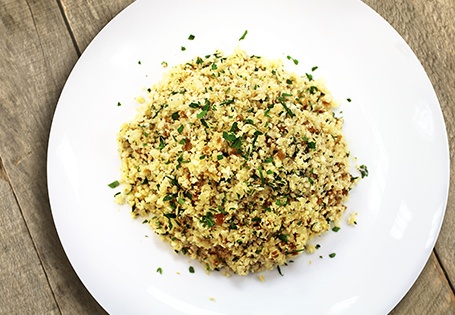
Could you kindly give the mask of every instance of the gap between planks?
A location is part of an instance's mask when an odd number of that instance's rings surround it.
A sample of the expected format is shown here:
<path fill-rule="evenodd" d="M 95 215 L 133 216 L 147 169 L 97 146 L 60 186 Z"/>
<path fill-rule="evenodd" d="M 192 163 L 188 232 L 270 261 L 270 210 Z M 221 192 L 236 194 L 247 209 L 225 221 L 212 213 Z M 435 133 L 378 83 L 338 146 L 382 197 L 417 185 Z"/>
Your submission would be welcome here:
<path fill-rule="evenodd" d="M 22 209 L 20 205 L 14 188 L 10 180 L 5 166 L 3 160 L 0 155 L 0 180 L 6 181 L 10 187 L 13 195 L 21 216 L 23 222 L 27 232 L 32 244 L 34 250 L 39 260 L 40 265 L 40 269 L 41 269 L 45 277 L 47 283 L 49 287 L 56 306 L 60 314 L 63 314 L 59 304 L 57 300 L 53 289 L 50 283 L 49 278 L 43 265 L 43 262 L 40 254 L 38 250 L 34 239 L 33 238 L 28 225 L 25 219 Z"/>
<path fill-rule="evenodd" d="M 78 57 L 81 57 L 81 51 L 78 45 L 73 31 L 70 25 L 66 9 L 64 5 L 61 0 L 56 0 L 58 6 L 68 32 L 72 42 L 74 46 Z"/>
<path fill-rule="evenodd" d="M 455 300 L 455 288 L 453 283 L 451 283 L 450 279 L 445 269 L 445 267 L 440 258 L 436 249 L 434 247 L 433 251 L 435 255 L 437 261 L 441 269 L 448 284 L 451 289 L 453 297 L 454 297 Z"/>

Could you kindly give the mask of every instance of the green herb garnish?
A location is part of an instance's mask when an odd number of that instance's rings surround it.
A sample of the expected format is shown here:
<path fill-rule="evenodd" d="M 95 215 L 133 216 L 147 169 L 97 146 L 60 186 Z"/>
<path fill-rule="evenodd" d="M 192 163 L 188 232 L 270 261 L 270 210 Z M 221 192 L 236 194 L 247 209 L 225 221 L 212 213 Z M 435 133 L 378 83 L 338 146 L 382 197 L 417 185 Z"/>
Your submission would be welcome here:
<path fill-rule="evenodd" d="M 280 234 L 277 236 L 282 242 L 287 243 L 288 241 L 288 236 L 291 234 Z"/>
<path fill-rule="evenodd" d="M 281 270 L 280 266 L 277 266 L 278 273 L 282 276 L 284 276 L 281 271 Z"/>
<path fill-rule="evenodd" d="M 173 120 L 177 120 L 181 117 L 180 116 L 179 112 L 174 112 L 171 116 L 171 117 Z"/>
<path fill-rule="evenodd" d="M 258 169 L 262 185 L 265 185 L 265 179 L 263 175 L 263 171 L 262 166 L 259 166 Z"/>
<path fill-rule="evenodd" d="M 230 132 L 233 133 L 237 132 L 238 130 L 238 123 L 236 122 L 234 122 L 231 127 Z"/>
<path fill-rule="evenodd" d="M 200 220 L 203 226 L 206 227 L 206 226 L 211 227 L 215 225 L 215 223 L 212 218 L 213 214 L 211 212 L 207 212 L 206 215 L 201 218 L 201 220 Z"/>
<path fill-rule="evenodd" d="M 244 40 L 248 32 L 248 30 L 245 30 L 243 34 L 239 39 L 239 41 Z"/>
<path fill-rule="evenodd" d="M 298 65 L 299 61 L 296 59 L 295 59 L 288 55 L 287 58 L 288 60 L 292 60 L 295 65 Z"/>
<path fill-rule="evenodd" d="M 361 176 L 363 178 L 367 177 L 369 173 L 366 165 L 360 165 L 358 168 L 359 172 L 360 170 Z"/>
<path fill-rule="evenodd" d="M 165 146 L 164 138 L 161 136 L 159 138 L 159 144 L 158 149 L 161 151 Z"/>
<path fill-rule="evenodd" d="M 319 91 L 317 87 L 315 86 L 310 86 L 309 90 L 310 92 L 310 94 L 314 94 L 318 91 Z"/>
<path fill-rule="evenodd" d="M 238 150 L 242 150 L 241 149 L 242 142 L 241 137 L 236 137 L 234 133 L 223 132 L 223 137 L 229 144 L 231 148 L 234 148 Z"/>
<path fill-rule="evenodd" d="M 114 188 L 118 187 L 120 185 L 119 181 L 116 180 L 107 185 L 109 186 L 109 187 L 113 189 Z"/>
<path fill-rule="evenodd" d="M 281 104 L 285 109 L 288 115 L 289 115 L 292 119 L 295 115 L 287 106 L 283 100 L 282 102 L 280 102 Z"/>
<path fill-rule="evenodd" d="M 211 105 L 209 100 L 207 99 L 206 98 L 206 102 L 205 104 L 202 108 L 202 110 L 197 116 L 198 119 L 200 119 L 204 117 L 208 112 L 209 108 L 210 110 L 210 105 Z"/>
<path fill-rule="evenodd" d="M 195 36 L 191 34 L 190 34 L 188 38 L 188 40 L 194 40 L 195 38 Z"/>

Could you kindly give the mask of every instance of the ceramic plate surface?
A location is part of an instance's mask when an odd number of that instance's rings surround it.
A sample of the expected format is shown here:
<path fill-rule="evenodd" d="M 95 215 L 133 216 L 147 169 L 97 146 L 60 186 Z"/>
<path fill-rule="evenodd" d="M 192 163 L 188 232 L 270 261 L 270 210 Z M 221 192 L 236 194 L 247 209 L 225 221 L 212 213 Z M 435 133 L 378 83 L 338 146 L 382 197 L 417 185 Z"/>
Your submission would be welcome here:
<path fill-rule="evenodd" d="M 431 84 L 418 60 L 402 38 L 378 15 L 360 1 L 348 0 L 297 1 L 194 1 L 172 0 L 168 1 L 136 1 L 110 22 L 87 48 L 70 75 L 57 106 L 50 136 L 48 154 L 48 185 L 53 217 L 64 248 L 75 270 L 95 299 L 111 314 L 385 314 L 396 305 L 412 285 L 424 266 L 436 241 L 445 212 L 449 178 L 448 142 L 441 110 Z M 207 276 L 202 265 L 182 255 L 177 255 L 146 226 L 131 218 L 129 207 L 114 204 L 113 196 L 119 189 L 111 189 L 106 185 L 120 177 L 116 137 L 122 123 L 134 117 L 137 105 L 134 98 L 160 79 L 164 71 L 162 60 L 170 66 L 220 50 L 230 53 L 239 45 L 252 55 L 283 59 L 287 69 L 303 75 L 317 65 L 315 76 L 323 78 L 340 105 L 345 122 L 344 129 L 351 151 L 357 162 L 368 166 L 369 175 L 352 191 L 344 221 L 350 212 L 359 212 L 356 227 L 344 225 L 338 233 L 330 232 L 315 240 L 322 246 L 314 255 L 303 254 L 282 269 L 283 277 L 275 270 L 261 273 L 266 281 L 260 282 L 257 275 L 225 277 L 216 271 Z M 297 66 L 287 59 L 288 54 L 300 62 Z M 246 29 L 248 33 L 244 40 L 238 41 Z M 193 265 L 195 273 L 187 271 Z M 163 274 L 155 272 L 160 266 Z M 328 258 L 334 251 L 337 257 Z M 188 41 L 190 33 L 196 37 Z"/>

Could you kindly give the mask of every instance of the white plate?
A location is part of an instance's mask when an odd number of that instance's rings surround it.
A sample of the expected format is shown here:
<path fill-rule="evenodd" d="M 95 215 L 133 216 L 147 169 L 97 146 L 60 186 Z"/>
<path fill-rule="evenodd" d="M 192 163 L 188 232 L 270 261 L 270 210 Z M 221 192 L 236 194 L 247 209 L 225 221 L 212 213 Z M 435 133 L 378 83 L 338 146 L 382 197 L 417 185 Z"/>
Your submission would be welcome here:
<path fill-rule="evenodd" d="M 169 1 L 137 1 L 116 17 L 92 42 L 78 62 L 67 81 L 56 110 L 49 141 L 48 168 L 49 195 L 56 226 L 65 250 L 76 272 L 96 300 L 111 314 L 168 314 L 181 313 L 204 314 L 220 313 L 235 314 L 385 314 L 395 306 L 415 281 L 429 257 L 438 235 L 446 206 L 449 175 L 448 143 L 441 110 L 429 80 L 414 54 L 404 41 L 382 18 L 361 2 L 352 0 L 297 1 L 247 1 L 173 0 Z M 106 185 L 120 176 L 116 140 L 120 124 L 135 115 L 135 97 L 160 78 L 163 71 L 161 61 L 167 61 L 171 65 L 221 49 L 229 54 L 238 44 L 250 54 L 285 59 L 287 68 L 303 75 L 314 66 L 320 66 L 315 75 L 324 77 L 328 86 L 341 102 L 347 138 L 353 155 L 369 168 L 370 176 L 353 189 L 347 212 L 358 211 L 358 226 L 344 226 L 338 233 L 330 232 L 316 240 L 322 247 L 313 255 L 304 254 L 282 269 L 284 277 L 275 270 L 262 273 L 266 281 L 260 282 L 257 275 L 227 278 L 216 272 L 207 275 L 199 263 L 181 255 L 175 255 L 169 246 L 158 239 L 145 224 L 130 218 L 130 209 L 113 204 L 113 194 L 119 190 Z M 287 60 L 287 54 L 299 60 L 298 66 Z M 238 41 L 245 30 L 249 31 L 244 41 Z M 189 265 L 195 268 L 194 274 L 188 272 Z M 334 258 L 327 257 L 332 251 L 338 255 Z M 193 41 L 187 40 L 190 34 L 196 35 Z M 164 274 L 155 272 L 160 266 Z"/>

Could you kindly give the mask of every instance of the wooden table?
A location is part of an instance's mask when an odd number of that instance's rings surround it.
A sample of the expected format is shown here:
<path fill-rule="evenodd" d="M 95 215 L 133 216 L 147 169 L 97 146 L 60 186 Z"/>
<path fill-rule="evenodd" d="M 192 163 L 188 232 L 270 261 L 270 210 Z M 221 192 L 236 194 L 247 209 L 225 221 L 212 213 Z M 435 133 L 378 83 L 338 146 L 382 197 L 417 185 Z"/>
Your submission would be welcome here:
<path fill-rule="evenodd" d="M 63 250 L 55 229 L 48 200 L 46 176 L 46 157 L 48 137 L 54 110 L 63 86 L 72 68 L 88 44 L 104 25 L 133 0 L 107 0 L 87 1 L 65 0 L 0 0 L 0 216 L 0 314 L 106 314 L 84 287 L 73 270 Z M 455 0 L 363 0 L 386 19 L 401 35 L 413 49 L 429 76 L 437 94 L 445 117 L 452 155 L 455 142 Z M 440 236 L 432 254 L 422 273 L 410 291 L 394 310 L 392 314 L 455 314 L 455 236 L 453 229 L 455 222 L 455 190 L 451 184 L 446 215 Z"/>

